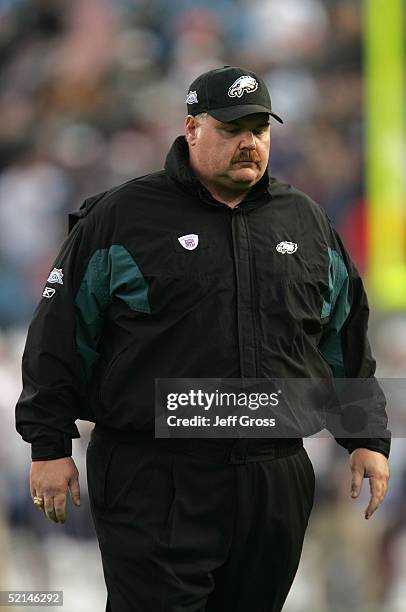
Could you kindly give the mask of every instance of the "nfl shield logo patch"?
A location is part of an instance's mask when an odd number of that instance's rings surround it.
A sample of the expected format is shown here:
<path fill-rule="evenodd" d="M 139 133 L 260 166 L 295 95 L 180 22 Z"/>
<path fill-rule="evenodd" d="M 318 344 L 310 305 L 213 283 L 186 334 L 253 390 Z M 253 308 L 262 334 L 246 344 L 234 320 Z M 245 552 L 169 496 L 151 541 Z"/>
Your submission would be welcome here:
<path fill-rule="evenodd" d="M 194 234 L 190 234 L 179 237 L 178 238 L 179 243 L 187 250 L 193 250 L 197 248 L 199 241 L 199 239 L 198 235 Z"/>
<path fill-rule="evenodd" d="M 52 283 L 56 283 L 63 284 L 63 273 L 62 269 L 53 268 L 47 280 L 47 282 Z"/>

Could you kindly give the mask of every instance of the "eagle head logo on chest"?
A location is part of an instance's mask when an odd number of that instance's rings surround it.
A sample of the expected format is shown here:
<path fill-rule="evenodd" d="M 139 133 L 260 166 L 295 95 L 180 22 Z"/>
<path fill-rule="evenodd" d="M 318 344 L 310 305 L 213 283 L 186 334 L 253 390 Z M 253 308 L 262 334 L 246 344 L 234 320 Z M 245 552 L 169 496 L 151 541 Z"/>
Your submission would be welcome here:
<path fill-rule="evenodd" d="M 288 241 L 282 241 L 276 245 L 276 251 L 282 254 L 292 254 L 296 252 L 298 247 L 296 243 Z"/>

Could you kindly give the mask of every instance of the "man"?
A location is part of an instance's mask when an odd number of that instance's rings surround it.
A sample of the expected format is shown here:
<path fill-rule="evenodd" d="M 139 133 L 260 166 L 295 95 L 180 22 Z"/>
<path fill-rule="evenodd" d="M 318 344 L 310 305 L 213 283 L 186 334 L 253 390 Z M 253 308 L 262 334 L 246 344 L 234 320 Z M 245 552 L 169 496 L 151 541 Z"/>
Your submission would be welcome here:
<path fill-rule="evenodd" d="M 313 502 L 314 472 L 300 438 L 283 439 L 165 440 L 154 438 L 154 379 L 159 378 L 324 378 L 332 376 L 373 379 L 374 367 L 366 335 L 368 310 L 362 283 L 323 210 L 302 193 L 268 176 L 267 168 L 270 144 L 270 117 L 283 121 L 273 112 L 265 82 L 251 71 L 228 66 L 198 76 L 188 91 L 185 136 L 175 140 L 163 171 L 139 178 L 85 201 L 78 215 L 71 217 L 71 231 L 56 260 L 30 328 L 23 360 L 24 388 L 16 409 L 18 432 L 32 445 L 31 492 L 34 501 L 54 522 L 65 522 L 67 490 L 79 505 L 78 473 L 71 456 L 71 439 L 79 436 L 74 420 L 81 418 L 96 422 L 87 453 L 88 486 L 108 593 L 107 609 L 116 612 L 280 612 L 298 567 L 304 535 Z M 372 493 L 365 517 L 369 518 L 384 498 L 387 489 L 389 442 L 387 438 L 337 439 L 350 453 L 353 498 L 358 496 L 364 476 L 369 478 Z M 385 409 L 376 407 L 377 417 L 386 428 Z"/>

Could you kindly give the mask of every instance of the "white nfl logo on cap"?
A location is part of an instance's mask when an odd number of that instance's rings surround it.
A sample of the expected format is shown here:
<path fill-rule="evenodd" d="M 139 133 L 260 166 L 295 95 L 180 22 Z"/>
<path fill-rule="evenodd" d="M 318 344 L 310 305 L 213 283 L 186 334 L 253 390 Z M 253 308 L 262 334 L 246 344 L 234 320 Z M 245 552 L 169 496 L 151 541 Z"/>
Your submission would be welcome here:
<path fill-rule="evenodd" d="M 198 91 L 189 91 L 186 98 L 186 103 L 190 105 L 191 104 L 198 103 L 197 92 Z"/>

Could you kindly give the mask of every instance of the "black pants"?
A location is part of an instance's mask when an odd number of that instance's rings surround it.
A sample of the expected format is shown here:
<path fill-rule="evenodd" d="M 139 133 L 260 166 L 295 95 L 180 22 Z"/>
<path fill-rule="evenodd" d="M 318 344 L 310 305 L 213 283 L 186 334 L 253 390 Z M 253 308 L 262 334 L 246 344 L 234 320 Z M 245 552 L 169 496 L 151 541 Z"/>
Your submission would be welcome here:
<path fill-rule="evenodd" d="M 124 442 L 94 430 L 87 452 L 87 475 L 92 512 L 100 548 L 108 596 L 106 612 L 280 612 L 297 571 L 314 493 L 314 470 L 302 444 L 282 446 L 275 451 L 258 448 L 255 440 L 255 452 L 244 446 L 244 441 L 216 440 L 190 440 L 180 451 L 175 440 L 139 440 L 136 444 Z"/>

